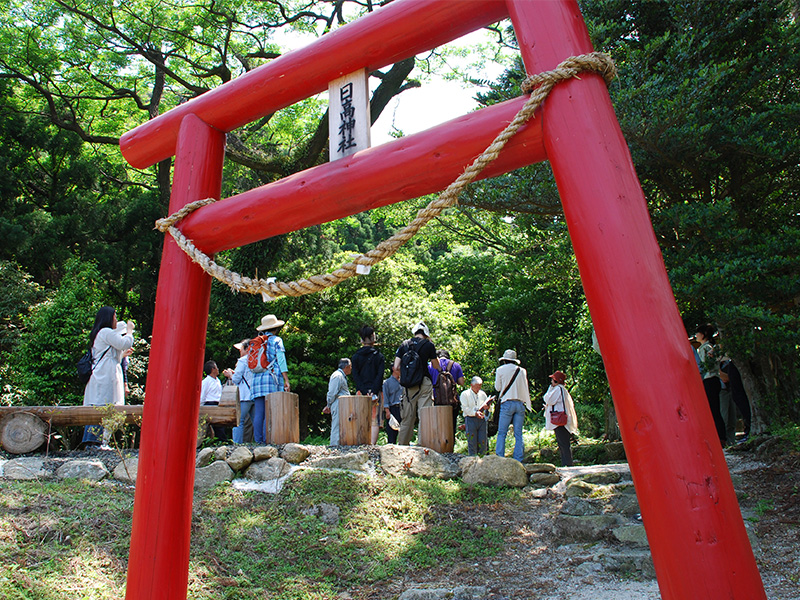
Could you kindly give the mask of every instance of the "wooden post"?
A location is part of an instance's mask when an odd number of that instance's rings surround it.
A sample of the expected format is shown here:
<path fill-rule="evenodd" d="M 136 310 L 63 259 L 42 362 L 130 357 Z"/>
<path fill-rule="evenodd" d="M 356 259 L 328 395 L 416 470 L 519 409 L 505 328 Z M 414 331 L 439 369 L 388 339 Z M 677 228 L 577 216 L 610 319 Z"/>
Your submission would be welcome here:
<path fill-rule="evenodd" d="M 449 405 L 435 405 L 422 408 L 419 412 L 419 445 L 433 450 L 437 452 L 453 452 L 454 448 L 453 423 L 453 408 Z"/>
<path fill-rule="evenodd" d="M 139 473 L 136 487 L 126 594 L 127 600 L 153 600 L 185 598 L 187 593 L 190 538 L 199 402 L 211 280 L 177 245 L 171 237 L 166 234 L 159 276 L 139 459 Z M 183 119 L 178 137 L 169 213 L 174 212 L 190 201 L 220 195 L 225 142 L 225 135 L 191 114 Z"/>
<path fill-rule="evenodd" d="M 232 384 L 223 386 L 219 406 L 224 407 L 233 408 L 235 411 L 235 426 L 240 426 L 241 413 L 241 409 L 239 395 L 239 389 L 237 385 Z"/>
<path fill-rule="evenodd" d="M 289 392 L 275 392 L 267 395 L 265 399 L 265 405 L 269 405 L 268 415 L 269 419 L 267 443 L 274 444 L 298 443 L 300 439 L 299 430 L 299 395 Z"/>
<path fill-rule="evenodd" d="M 644 197 L 603 80 L 599 75 L 582 74 L 580 78 L 559 84 L 545 102 L 542 111 L 546 150 L 558 185 L 585 293 L 604 361 L 663 599 L 695 598 L 748 600 L 765 599 L 765 594 L 699 376 L 651 224 Z M 563 59 L 593 50 L 577 1 L 530 2 L 523 0 L 506 0 L 527 71 L 533 74 L 555 68 Z"/>
<path fill-rule="evenodd" d="M 339 424 L 340 424 L 339 439 L 340 445 L 347 446 L 370 444 L 371 430 L 371 415 L 372 401 L 369 396 L 357 395 L 355 396 L 340 396 L 338 400 Z"/>

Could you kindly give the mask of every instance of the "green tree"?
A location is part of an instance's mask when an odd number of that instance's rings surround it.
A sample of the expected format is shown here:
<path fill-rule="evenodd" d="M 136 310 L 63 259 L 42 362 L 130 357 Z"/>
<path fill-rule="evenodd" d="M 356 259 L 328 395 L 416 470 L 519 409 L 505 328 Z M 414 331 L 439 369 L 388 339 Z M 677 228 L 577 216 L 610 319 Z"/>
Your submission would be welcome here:
<path fill-rule="evenodd" d="M 757 428 L 776 418 L 800 418 L 800 385 L 797 356 L 800 345 L 800 259 L 797 250 L 800 237 L 800 91 L 793 76 L 800 65 L 800 35 L 794 2 L 738 0 L 721 9 L 713 3 L 619 1 L 582 4 L 596 47 L 612 54 L 620 73 L 619 83 L 611 86 L 612 97 L 648 200 L 673 287 L 688 328 L 709 321 L 721 328 L 723 344 L 741 369 L 756 409 Z"/>
<path fill-rule="evenodd" d="M 109 301 L 101 285 L 102 277 L 96 266 L 73 259 L 67 262 L 65 275 L 58 289 L 48 299 L 32 307 L 30 314 L 24 320 L 27 333 L 19 342 L 17 351 L 10 361 L 14 370 L 14 381 L 20 396 L 16 400 L 29 405 L 73 405 L 82 403 L 83 386 L 77 378 L 76 365 L 78 360 L 88 347 L 88 336 L 97 310 Z M 118 313 L 121 319 L 124 313 Z"/>

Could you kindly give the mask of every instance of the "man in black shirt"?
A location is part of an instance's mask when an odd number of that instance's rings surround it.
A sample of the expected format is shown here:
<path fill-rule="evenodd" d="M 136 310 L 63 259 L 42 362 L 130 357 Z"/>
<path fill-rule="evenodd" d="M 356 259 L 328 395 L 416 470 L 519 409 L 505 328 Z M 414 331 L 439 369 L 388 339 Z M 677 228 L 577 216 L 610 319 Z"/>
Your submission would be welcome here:
<path fill-rule="evenodd" d="M 422 321 L 410 328 L 414 337 L 403 342 L 397 351 L 394 362 L 394 367 L 400 370 L 402 391 L 401 414 L 402 418 L 397 443 L 401 445 L 408 445 L 411 439 L 419 411 L 423 408 L 433 405 L 433 386 L 427 366 L 428 362 L 439 372 L 440 367 L 435 346 L 430 340 L 428 327 Z"/>

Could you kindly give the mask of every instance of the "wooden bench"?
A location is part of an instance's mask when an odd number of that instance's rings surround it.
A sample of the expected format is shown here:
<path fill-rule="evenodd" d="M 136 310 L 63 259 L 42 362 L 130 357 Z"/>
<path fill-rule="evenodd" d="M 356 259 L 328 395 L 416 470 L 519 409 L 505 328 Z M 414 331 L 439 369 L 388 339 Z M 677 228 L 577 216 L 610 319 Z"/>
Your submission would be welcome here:
<path fill-rule="evenodd" d="M 8 452 L 18 454 L 32 451 L 40 447 L 46 441 L 50 428 L 56 426 L 76 426 L 99 425 L 108 410 L 125 414 L 125 424 L 141 423 L 144 405 L 127 405 L 117 406 L 113 405 L 99 407 L 85 406 L 24 406 L 0 407 L 0 444 Z M 210 424 L 234 427 L 237 423 L 237 404 L 225 403 L 218 405 L 200 405 L 200 417 L 205 416 Z"/>

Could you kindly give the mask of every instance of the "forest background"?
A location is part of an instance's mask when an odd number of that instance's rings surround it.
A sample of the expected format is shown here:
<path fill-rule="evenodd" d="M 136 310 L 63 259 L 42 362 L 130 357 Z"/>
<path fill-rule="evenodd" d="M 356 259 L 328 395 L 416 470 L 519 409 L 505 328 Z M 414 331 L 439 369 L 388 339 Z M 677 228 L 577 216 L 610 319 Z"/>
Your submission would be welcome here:
<path fill-rule="evenodd" d="M 0 8 L 0 385 L 0 404 L 81 404 L 83 390 L 74 373 L 97 308 L 107 303 L 138 324 L 137 341 L 129 372 L 132 403 L 142 403 L 163 235 L 152 226 L 167 213 L 171 160 L 141 171 L 127 166 L 118 149 L 119 136 L 133 127 L 281 55 L 280 39 L 297 31 L 321 35 L 380 5 L 372 0 L 299 1 L 205 0 L 166 3 L 154 0 L 7 0 Z M 636 166 L 688 337 L 698 324 L 710 322 L 719 327 L 721 343 L 742 371 L 754 410 L 755 432 L 800 422 L 800 83 L 799 3 L 793 0 L 733 0 L 726 3 L 635 0 L 585 0 L 580 4 L 596 49 L 611 54 L 620 72 L 609 91 Z M 365 322 L 375 326 L 388 363 L 413 322 L 427 322 L 437 347 L 447 348 L 468 374 L 490 380 L 503 349 L 515 348 L 528 372 L 532 395 L 541 396 L 554 369 L 566 371 L 585 435 L 618 437 L 602 359 L 592 349 L 592 326 L 552 173 L 544 163 L 471 185 L 460 201 L 388 261 L 324 293 L 269 302 L 213 284 L 205 355 L 227 368 L 236 362 L 232 343 L 253 335 L 262 315 L 273 312 L 286 321 L 283 331 L 293 390 L 300 395 L 303 434 L 317 435 L 328 426 L 322 412 L 328 378 L 340 356 L 350 356 L 359 346 L 357 330 Z M 235 271 L 287 281 L 327 270 L 372 247 L 406 224 L 429 199 L 421 198 L 220 253 L 216 260 Z M 325 99 L 312 98 L 228 134 L 223 198 L 327 161 L 327 116 Z M 373 73 L 372 121 L 403 91 L 428 84 L 431 71 L 471 83 L 484 106 L 516 96 L 524 76 L 509 23 L 492 26 L 493 41 L 467 50 L 439 49 Z M 505 73 L 495 81 L 477 79 L 453 64 L 486 62 L 505 61 Z"/>

